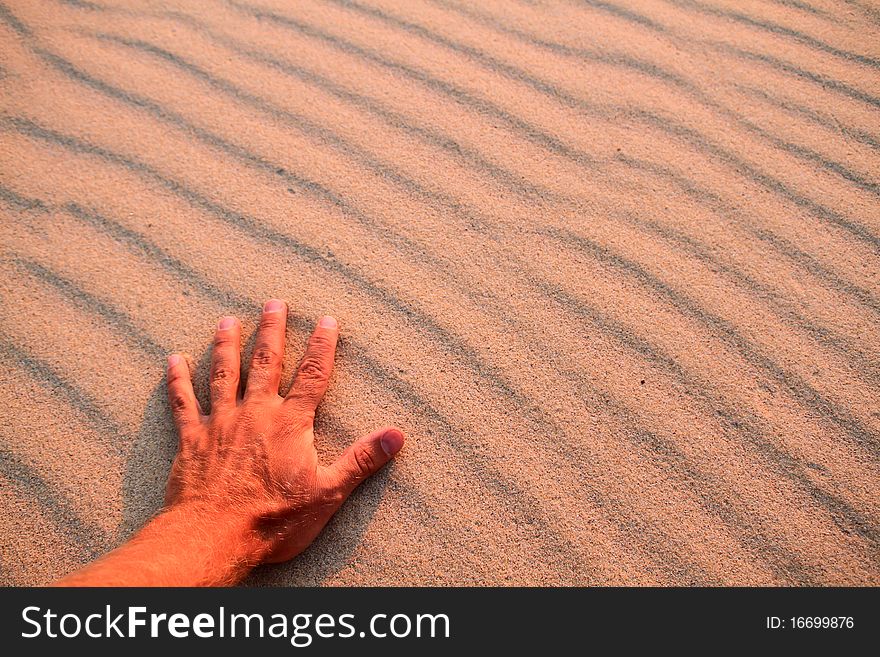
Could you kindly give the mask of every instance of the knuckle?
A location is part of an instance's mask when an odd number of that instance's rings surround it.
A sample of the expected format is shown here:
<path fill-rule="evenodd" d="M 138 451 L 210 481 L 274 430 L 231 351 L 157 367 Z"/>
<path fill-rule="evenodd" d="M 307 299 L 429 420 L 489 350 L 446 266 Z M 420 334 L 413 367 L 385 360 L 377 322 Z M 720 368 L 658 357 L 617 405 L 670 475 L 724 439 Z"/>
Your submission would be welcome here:
<path fill-rule="evenodd" d="M 174 392 L 169 397 L 169 401 L 173 412 L 178 415 L 186 411 L 189 405 L 189 401 L 187 397 L 181 393 Z"/>
<path fill-rule="evenodd" d="M 167 382 L 169 386 L 179 382 L 184 379 L 184 376 L 180 369 L 176 367 L 169 370 L 167 374 Z"/>
<path fill-rule="evenodd" d="M 333 342 L 328 336 L 321 334 L 315 334 L 311 336 L 309 343 L 309 350 L 323 354 L 332 351 L 334 347 Z"/>
<path fill-rule="evenodd" d="M 373 472 L 376 468 L 376 461 L 370 451 L 364 448 L 356 448 L 353 455 L 360 475 L 362 477 L 366 476 Z"/>
<path fill-rule="evenodd" d="M 234 346 L 236 342 L 230 334 L 229 336 L 229 331 L 224 331 L 220 332 L 218 331 L 215 335 L 214 340 L 214 344 L 215 348 L 223 348 L 230 347 Z"/>
<path fill-rule="evenodd" d="M 220 364 L 213 368 L 210 375 L 212 383 L 225 383 L 236 378 L 238 374 L 236 370 L 228 366 Z"/>
<path fill-rule="evenodd" d="M 320 380 L 328 377 L 324 365 L 321 359 L 316 355 L 309 355 L 304 358 L 300 364 L 298 371 L 300 377 L 306 380 Z"/>
<path fill-rule="evenodd" d="M 279 361 L 279 356 L 271 347 L 265 346 L 261 346 L 256 348 L 253 354 L 253 365 L 259 367 L 271 366 Z"/>
<path fill-rule="evenodd" d="M 283 328 L 286 322 L 286 318 L 283 313 L 279 313 L 264 314 L 261 319 L 260 324 L 261 330 L 267 330 L 271 331 Z"/>

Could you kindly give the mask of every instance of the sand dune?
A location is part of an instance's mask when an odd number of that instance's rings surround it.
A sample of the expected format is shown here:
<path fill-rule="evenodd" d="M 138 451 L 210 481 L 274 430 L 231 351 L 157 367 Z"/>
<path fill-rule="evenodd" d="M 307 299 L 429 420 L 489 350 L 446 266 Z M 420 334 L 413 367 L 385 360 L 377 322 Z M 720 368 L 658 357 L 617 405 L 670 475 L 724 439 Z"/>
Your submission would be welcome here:
<path fill-rule="evenodd" d="M 261 301 L 282 296 L 292 305 L 287 377 L 317 316 L 331 312 L 343 326 L 336 372 L 319 417 L 320 451 L 328 460 L 359 434 L 395 422 L 411 436 L 402 457 L 358 492 L 309 551 L 292 563 L 255 572 L 248 584 L 441 584 L 878 585 L 880 573 L 880 8 L 864 1 L 601 0 L 519 1 L 395 0 L 4 1 L 0 5 L 0 359 L 0 583 L 47 583 L 120 542 L 159 508 L 175 441 L 164 399 L 164 355 L 177 349 L 192 354 L 204 379 L 213 322 L 222 314 L 238 314 L 250 338 Z"/>

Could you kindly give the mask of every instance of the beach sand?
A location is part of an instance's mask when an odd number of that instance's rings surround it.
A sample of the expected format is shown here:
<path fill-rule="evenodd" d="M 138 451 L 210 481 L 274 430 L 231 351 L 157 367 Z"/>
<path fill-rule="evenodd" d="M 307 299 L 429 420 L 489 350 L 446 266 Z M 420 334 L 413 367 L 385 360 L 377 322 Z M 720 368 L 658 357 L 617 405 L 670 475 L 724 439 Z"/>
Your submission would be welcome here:
<path fill-rule="evenodd" d="M 163 384 L 165 354 L 191 353 L 202 385 L 215 321 L 226 313 L 242 318 L 249 347 L 262 301 L 279 296 L 291 304 L 286 380 L 317 317 L 332 313 L 342 324 L 337 369 L 318 417 L 319 451 L 329 461 L 357 436 L 388 423 L 403 427 L 410 439 L 397 461 L 361 487 L 309 550 L 291 563 L 258 569 L 246 583 L 257 585 L 878 585 L 880 574 L 880 7 L 869 0 L 625 0 L 537 2 L 220 0 L 181 2 L 102 0 L 2 1 L 0 18 L 0 584 L 48 583 L 123 541 L 158 509 L 175 444 Z"/>

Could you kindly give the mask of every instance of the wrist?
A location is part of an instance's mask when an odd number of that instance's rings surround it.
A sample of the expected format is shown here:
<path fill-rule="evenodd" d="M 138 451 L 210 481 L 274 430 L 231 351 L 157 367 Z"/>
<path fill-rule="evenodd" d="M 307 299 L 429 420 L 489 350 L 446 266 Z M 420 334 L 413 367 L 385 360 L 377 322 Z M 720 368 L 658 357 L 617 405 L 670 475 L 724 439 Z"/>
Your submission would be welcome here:
<path fill-rule="evenodd" d="M 61 586 L 212 586 L 233 585 L 241 581 L 251 569 L 265 560 L 273 545 L 271 537 L 258 533 L 253 518 L 228 511 L 223 513 L 208 505 L 191 502 L 170 505 L 151 520 L 127 542 L 95 562 L 57 582 Z"/>
<path fill-rule="evenodd" d="M 231 512 L 228 508 L 221 511 L 206 503 L 191 501 L 175 504 L 165 508 L 146 525 L 133 540 L 154 544 L 157 550 L 188 554 L 186 558 L 202 562 L 204 572 L 210 583 L 228 584 L 240 581 L 252 569 L 265 561 L 273 546 L 272 540 L 256 530 L 256 520 L 248 514 Z"/>

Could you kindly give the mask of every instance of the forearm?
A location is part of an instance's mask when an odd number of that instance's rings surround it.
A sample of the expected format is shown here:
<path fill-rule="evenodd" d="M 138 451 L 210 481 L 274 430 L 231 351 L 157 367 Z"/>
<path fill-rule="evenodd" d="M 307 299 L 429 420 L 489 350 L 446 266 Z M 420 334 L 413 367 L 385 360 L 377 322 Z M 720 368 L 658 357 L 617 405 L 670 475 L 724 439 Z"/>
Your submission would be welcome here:
<path fill-rule="evenodd" d="M 252 529 L 251 524 L 246 518 L 220 517 L 212 514 L 203 507 L 191 505 L 178 505 L 164 511 L 153 519 L 127 542 L 95 562 L 57 582 L 56 586 L 217 586 L 237 584 L 265 557 L 269 547 L 268 542 Z"/>

